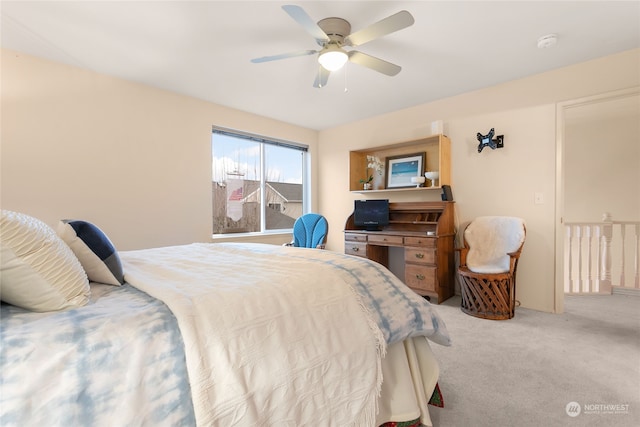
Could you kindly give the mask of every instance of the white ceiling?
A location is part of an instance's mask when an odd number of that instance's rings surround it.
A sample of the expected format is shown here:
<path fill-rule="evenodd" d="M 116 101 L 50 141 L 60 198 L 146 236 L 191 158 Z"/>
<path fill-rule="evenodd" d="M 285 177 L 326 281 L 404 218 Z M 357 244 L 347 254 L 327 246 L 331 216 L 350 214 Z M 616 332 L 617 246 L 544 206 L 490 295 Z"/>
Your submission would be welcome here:
<path fill-rule="evenodd" d="M 313 129 L 320 130 L 435 100 L 622 51 L 640 47 L 640 1 L 530 1 L 466 1 L 304 1 L 290 2 L 256 1 L 3 1 L 1 5 L 1 39 L 3 47 L 161 88 Z M 257 64 L 250 63 L 252 58 L 318 48 L 313 38 L 280 7 L 285 4 L 299 4 L 315 21 L 336 15 L 349 21 L 354 32 L 403 9 L 408 11 L 416 18 L 413 26 L 357 47 L 360 51 L 400 65 L 402 70 L 396 77 L 389 77 L 352 63 L 333 74 L 324 88 L 312 88 L 318 67 L 315 55 Z M 538 38 L 550 33 L 558 34 L 558 45 L 545 49 L 536 48 Z"/>

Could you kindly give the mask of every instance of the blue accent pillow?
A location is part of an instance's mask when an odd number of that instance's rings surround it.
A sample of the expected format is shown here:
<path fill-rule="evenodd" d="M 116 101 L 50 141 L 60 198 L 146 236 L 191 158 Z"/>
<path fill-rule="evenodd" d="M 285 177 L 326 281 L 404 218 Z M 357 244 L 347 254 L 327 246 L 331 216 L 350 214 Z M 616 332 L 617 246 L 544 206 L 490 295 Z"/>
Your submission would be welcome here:
<path fill-rule="evenodd" d="M 91 223 L 79 220 L 61 220 L 57 229 L 57 233 L 62 239 L 72 250 L 80 262 L 86 273 L 90 281 L 118 286 L 124 283 L 124 277 L 123 270 L 119 256 L 114 246 L 105 234 L 98 227 Z"/>

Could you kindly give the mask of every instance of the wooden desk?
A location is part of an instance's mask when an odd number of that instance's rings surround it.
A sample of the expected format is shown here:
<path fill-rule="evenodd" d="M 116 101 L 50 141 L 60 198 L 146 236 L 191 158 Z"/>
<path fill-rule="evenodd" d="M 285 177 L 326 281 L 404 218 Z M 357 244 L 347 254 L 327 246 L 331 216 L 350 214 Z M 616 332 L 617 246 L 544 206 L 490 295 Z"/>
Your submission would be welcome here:
<path fill-rule="evenodd" d="M 407 202 L 403 203 L 390 203 L 390 224 L 379 231 L 369 231 L 355 226 L 352 213 L 345 223 L 345 253 L 371 259 L 388 267 L 388 247 L 404 247 L 404 282 L 417 293 L 426 297 L 431 301 L 438 304 L 454 295 L 454 275 L 455 271 L 454 242 L 455 233 L 453 209 L 453 202 Z"/>

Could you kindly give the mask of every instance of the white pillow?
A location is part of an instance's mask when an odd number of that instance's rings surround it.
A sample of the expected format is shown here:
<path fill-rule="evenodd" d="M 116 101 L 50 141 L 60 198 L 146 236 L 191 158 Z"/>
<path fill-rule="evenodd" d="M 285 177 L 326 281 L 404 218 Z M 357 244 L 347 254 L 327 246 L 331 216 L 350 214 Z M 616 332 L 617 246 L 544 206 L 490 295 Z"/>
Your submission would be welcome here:
<path fill-rule="evenodd" d="M 29 310 L 41 312 L 69 309 L 86 305 L 90 297 L 90 289 L 87 276 L 78 260 L 69 247 L 58 237 L 53 229 L 40 220 L 21 213 L 2 210 L 0 217 L 0 299 L 10 304 L 22 307 Z"/>
<path fill-rule="evenodd" d="M 92 223 L 86 221 L 76 220 L 61 220 L 58 225 L 56 232 L 60 237 L 72 250 L 80 262 L 86 273 L 90 281 L 119 286 L 124 283 L 124 277 L 122 265 L 117 251 L 105 233 Z"/>

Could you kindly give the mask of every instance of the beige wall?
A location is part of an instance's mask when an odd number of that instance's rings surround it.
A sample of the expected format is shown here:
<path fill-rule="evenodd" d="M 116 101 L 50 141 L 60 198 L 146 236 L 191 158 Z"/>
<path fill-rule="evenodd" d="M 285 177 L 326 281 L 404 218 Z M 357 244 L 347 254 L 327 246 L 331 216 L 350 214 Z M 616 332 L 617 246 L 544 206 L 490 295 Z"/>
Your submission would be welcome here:
<path fill-rule="evenodd" d="M 54 227 L 59 218 L 75 218 L 93 221 L 107 233 L 118 249 L 123 250 L 211 240 L 211 128 L 215 125 L 302 143 L 309 144 L 313 171 L 317 171 L 317 132 L 135 83 L 9 51 L 2 50 L 2 93 L 1 170 L 1 207 L 34 215 Z M 268 237 L 261 240 L 275 243 L 290 241 L 290 235 Z M 318 205 L 316 196 L 311 205 Z"/>
<path fill-rule="evenodd" d="M 609 212 L 614 220 L 623 221 L 640 221 L 640 95 L 636 92 L 621 94 L 615 97 L 602 100 L 593 100 L 568 107 L 564 111 L 564 156 L 575 161 L 567 162 L 564 172 L 564 219 L 568 222 L 600 222 L 604 213 Z"/>
<path fill-rule="evenodd" d="M 640 51 L 634 50 L 469 93 L 418 106 L 320 132 L 319 148 L 320 158 L 320 209 L 331 225 L 327 248 L 340 251 L 343 243 L 342 227 L 353 206 L 353 199 L 366 197 L 348 190 L 348 151 L 414 139 L 431 134 L 431 122 L 443 119 L 445 132 L 452 140 L 452 187 L 455 200 L 458 226 L 461 230 L 473 218 L 480 215 L 513 215 L 526 219 L 528 235 L 519 267 L 517 297 L 524 307 L 553 312 L 555 300 L 554 285 L 555 264 L 556 102 L 640 85 Z M 494 151 L 485 148 L 482 153 L 477 153 L 476 132 L 487 133 L 491 127 L 505 136 L 505 147 Z M 423 193 L 374 193 L 376 198 L 386 197 L 392 201 L 427 200 L 439 200 L 440 194 L 436 191 Z M 534 204 L 534 195 L 537 191 L 544 195 L 544 204 Z"/>
<path fill-rule="evenodd" d="M 639 51 L 631 51 L 482 90 L 442 100 L 317 133 L 309 130 L 127 81 L 2 50 L 2 107 L 0 204 L 3 208 L 26 212 L 54 226 L 59 218 L 83 218 L 94 222 L 104 229 L 120 250 L 211 240 L 210 151 L 211 125 L 219 125 L 311 145 L 313 209 L 327 216 L 330 223 L 329 250 L 343 251 L 342 228 L 358 194 L 348 192 L 348 150 L 414 139 L 430 134 L 430 122 L 441 119 L 452 142 L 453 189 L 460 229 L 476 215 L 503 214 L 523 216 L 528 224 L 528 236 L 519 270 L 518 296 L 523 306 L 552 312 L 554 301 L 555 129 L 555 106 L 557 102 L 639 85 Z M 486 132 L 492 127 L 505 136 L 505 149 L 476 153 L 476 132 Z M 388 196 L 394 201 L 409 201 L 411 193 L 393 193 Z M 533 192 L 543 192 L 545 204 L 533 205 Z M 291 236 L 275 236 L 261 240 L 276 243 L 288 241 Z M 421 200 L 439 200 L 439 192 L 424 192 Z"/>

